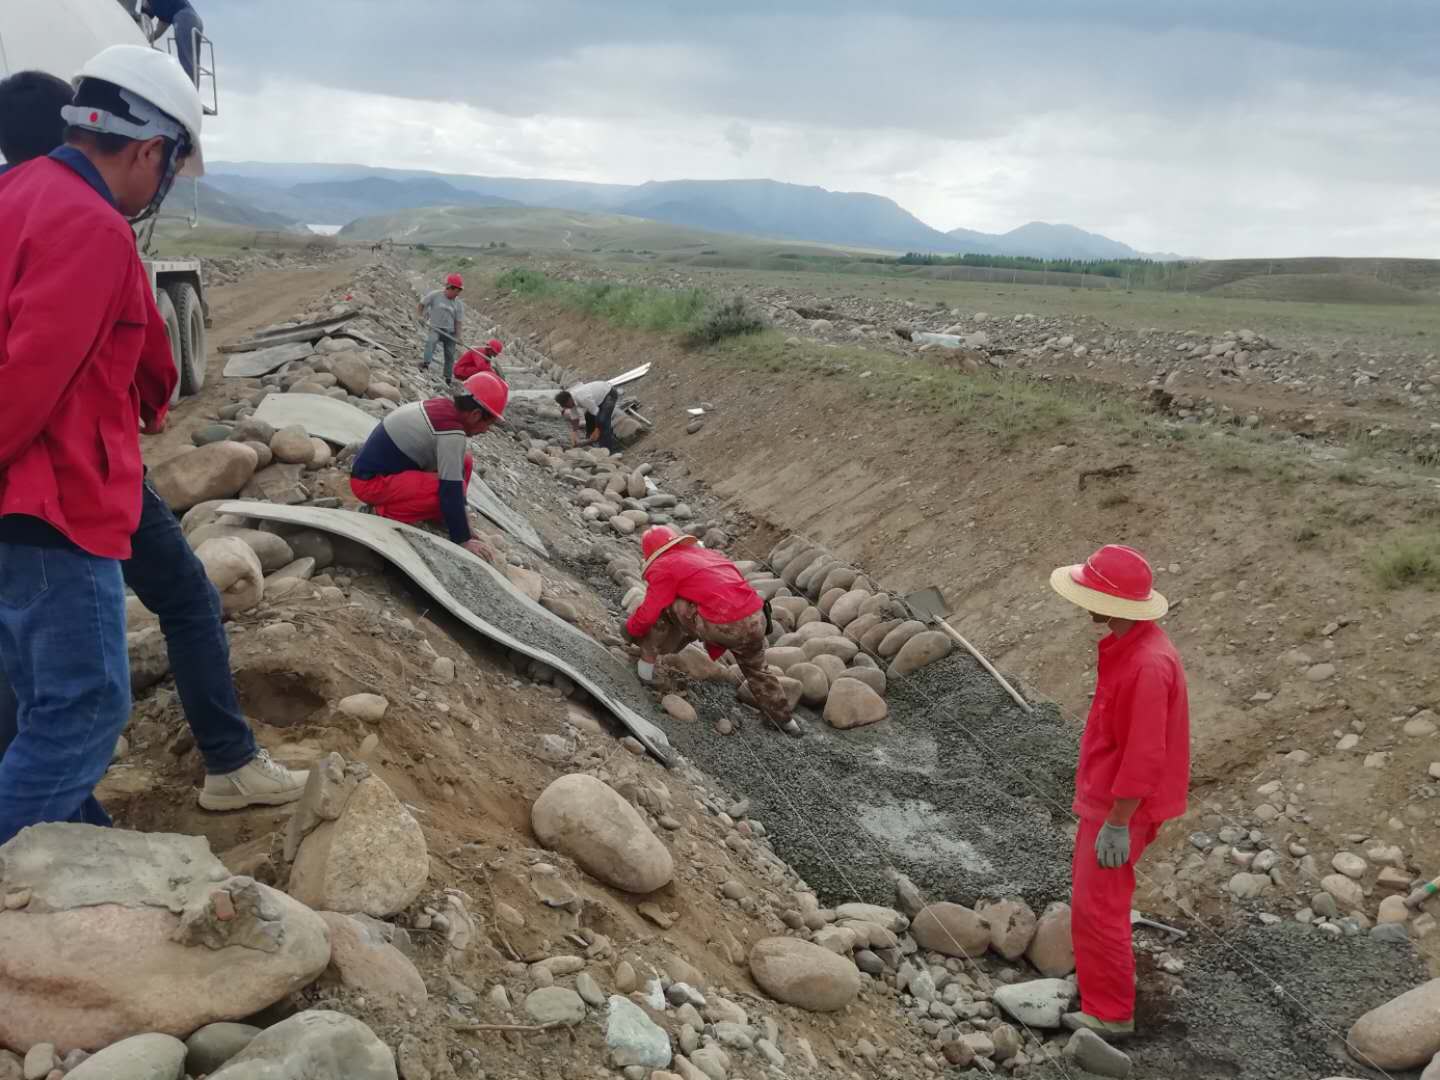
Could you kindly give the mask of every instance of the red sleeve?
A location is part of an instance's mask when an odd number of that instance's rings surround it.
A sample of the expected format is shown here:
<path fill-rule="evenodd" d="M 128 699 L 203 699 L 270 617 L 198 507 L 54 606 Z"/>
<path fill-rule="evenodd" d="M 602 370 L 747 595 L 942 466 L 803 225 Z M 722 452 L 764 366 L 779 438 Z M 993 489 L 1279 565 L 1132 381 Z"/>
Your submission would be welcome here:
<path fill-rule="evenodd" d="M 59 402 L 66 396 L 98 342 L 111 332 L 124 290 L 135 287 L 136 258 L 133 241 L 127 244 L 113 231 L 96 229 L 93 218 L 80 217 L 57 227 L 42 245 L 34 245 L 19 262 L 24 268 L 7 296 L 9 328 L 0 373 L 0 468 L 10 463 L 46 429 Z"/>
<path fill-rule="evenodd" d="M 144 289 L 148 320 L 145 339 L 136 374 L 135 383 L 140 399 L 140 415 L 147 429 L 155 426 L 166 417 L 178 378 L 178 374 L 163 320 L 148 285 Z"/>
<path fill-rule="evenodd" d="M 673 575 L 664 572 L 661 559 L 652 569 L 652 575 L 647 581 L 645 598 L 642 604 L 630 617 L 626 625 L 627 632 L 633 638 L 640 638 L 646 635 L 658 620 L 663 612 L 673 603 L 677 596 L 677 582 Z"/>
<path fill-rule="evenodd" d="M 454 367 L 453 374 L 456 379 L 462 382 L 475 374 L 493 371 L 492 367 L 488 360 L 482 352 L 472 349 L 463 354 Z"/>
<path fill-rule="evenodd" d="M 1144 666 L 1137 673 L 1128 697 L 1126 713 L 1128 724 L 1120 766 L 1112 786 L 1111 794 L 1117 799 L 1147 798 L 1158 790 L 1167 758 L 1167 735 L 1169 700 L 1172 683 L 1171 674 L 1164 665 L 1151 663 Z"/>

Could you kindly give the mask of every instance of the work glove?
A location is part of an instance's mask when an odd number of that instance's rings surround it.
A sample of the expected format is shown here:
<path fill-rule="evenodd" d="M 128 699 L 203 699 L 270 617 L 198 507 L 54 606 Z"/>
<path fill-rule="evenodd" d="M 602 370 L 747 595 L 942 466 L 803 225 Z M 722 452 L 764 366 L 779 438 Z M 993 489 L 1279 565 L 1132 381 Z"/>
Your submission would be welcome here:
<path fill-rule="evenodd" d="M 654 664 L 641 659 L 637 663 L 637 674 L 642 681 L 649 684 L 654 682 L 655 669 Z"/>
<path fill-rule="evenodd" d="M 1130 860 L 1130 831 L 1128 825 L 1113 825 L 1108 823 L 1103 825 L 1096 839 L 1096 854 L 1098 864 L 1103 868 L 1119 868 L 1125 866 Z"/>

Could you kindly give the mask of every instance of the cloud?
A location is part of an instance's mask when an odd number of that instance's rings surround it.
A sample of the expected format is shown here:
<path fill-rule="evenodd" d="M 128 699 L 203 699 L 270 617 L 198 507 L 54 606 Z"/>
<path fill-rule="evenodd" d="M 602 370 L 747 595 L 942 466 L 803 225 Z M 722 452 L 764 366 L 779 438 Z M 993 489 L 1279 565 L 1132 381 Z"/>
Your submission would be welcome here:
<path fill-rule="evenodd" d="M 745 0 L 710 6 L 627 0 L 598 5 L 572 0 L 488 0 L 486 4 L 336 0 L 322 6 L 279 0 L 205 0 L 203 11 L 221 62 L 224 116 L 211 128 L 221 149 L 206 156 L 345 161 L 445 170 L 606 181 L 757 176 L 888 195 L 936 226 L 1004 230 L 1032 219 L 1065 220 L 1145 248 L 1214 255 L 1315 253 L 1432 254 L 1440 247 L 1429 191 L 1440 165 L 1440 80 L 1433 62 L 1440 39 L 1429 5 L 1394 0 L 1379 20 L 1367 6 L 1336 2 L 1120 0 L 1078 8 L 1067 0 L 1021 1 L 974 11 L 952 3 L 795 0 L 782 6 Z"/>

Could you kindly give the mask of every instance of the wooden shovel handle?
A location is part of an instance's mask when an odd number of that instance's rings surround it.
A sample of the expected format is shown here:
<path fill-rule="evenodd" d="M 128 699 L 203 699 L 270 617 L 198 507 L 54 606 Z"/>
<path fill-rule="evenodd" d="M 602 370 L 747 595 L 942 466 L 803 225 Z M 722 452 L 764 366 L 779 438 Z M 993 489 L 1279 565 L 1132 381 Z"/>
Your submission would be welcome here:
<path fill-rule="evenodd" d="M 976 648 L 972 645 L 943 618 L 937 616 L 933 621 L 973 656 L 982 666 L 1013 699 L 1027 715 L 1033 715 L 1033 708 Z"/>

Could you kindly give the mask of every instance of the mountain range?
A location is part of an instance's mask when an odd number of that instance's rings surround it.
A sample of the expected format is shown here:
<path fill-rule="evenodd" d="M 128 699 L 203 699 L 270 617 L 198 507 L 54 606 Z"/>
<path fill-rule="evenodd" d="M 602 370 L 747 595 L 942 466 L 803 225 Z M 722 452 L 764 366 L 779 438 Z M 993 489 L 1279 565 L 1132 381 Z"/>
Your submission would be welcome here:
<path fill-rule="evenodd" d="M 768 180 L 654 181 L 632 186 L 537 179 L 502 178 L 373 168 L 368 166 L 221 162 L 211 165 L 202 189 L 209 187 L 266 215 L 277 215 L 294 223 L 342 225 L 361 218 L 436 206 L 507 207 L 525 206 L 630 216 L 702 230 L 884 251 L 1016 255 L 1053 259 L 1099 259 L 1144 257 L 1127 244 L 1068 225 L 1033 222 L 1001 235 L 958 228 L 947 233 L 930 226 L 887 197 L 866 193 L 850 193 Z"/>

